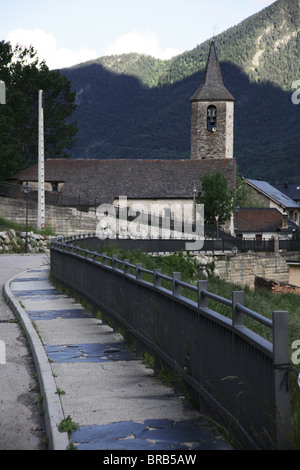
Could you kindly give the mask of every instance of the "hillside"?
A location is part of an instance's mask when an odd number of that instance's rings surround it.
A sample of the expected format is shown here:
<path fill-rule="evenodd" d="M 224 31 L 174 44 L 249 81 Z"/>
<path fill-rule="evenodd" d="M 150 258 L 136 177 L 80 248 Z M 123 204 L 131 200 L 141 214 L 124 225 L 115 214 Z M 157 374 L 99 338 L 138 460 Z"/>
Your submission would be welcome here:
<path fill-rule="evenodd" d="M 84 158 L 165 158 L 174 159 L 190 157 L 190 106 L 189 99 L 200 84 L 207 58 L 210 40 L 166 62 L 149 56 L 130 54 L 100 58 L 62 71 L 72 83 L 73 90 L 77 92 L 77 109 L 75 115 L 79 128 L 78 142 L 72 156 Z M 300 182 L 300 140 L 299 133 L 300 107 L 292 103 L 292 83 L 300 78 L 299 64 L 300 46 L 300 0 L 279 0 L 272 5 L 219 35 L 215 39 L 225 85 L 236 99 L 235 112 L 235 153 L 240 173 L 247 177 L 266 179 L 275 184 L 283 181 Z"/>

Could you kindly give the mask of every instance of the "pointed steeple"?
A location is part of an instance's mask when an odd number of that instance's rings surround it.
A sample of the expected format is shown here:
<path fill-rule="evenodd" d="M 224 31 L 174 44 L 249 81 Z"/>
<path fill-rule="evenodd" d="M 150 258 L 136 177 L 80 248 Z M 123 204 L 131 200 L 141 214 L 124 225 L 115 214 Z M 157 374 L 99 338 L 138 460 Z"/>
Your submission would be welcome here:
<path fill-rule="evenodd" d="M 221 73 L 219 61 L 217 55 L 215 43 L 213 40 L 211 43 L 210 50 L 205 72 L 202 83 L 198 90 L 195 93 L 190 100 L 191 101 L 235 101 L 234 97 L 231 94 L 224 85 Z"/>

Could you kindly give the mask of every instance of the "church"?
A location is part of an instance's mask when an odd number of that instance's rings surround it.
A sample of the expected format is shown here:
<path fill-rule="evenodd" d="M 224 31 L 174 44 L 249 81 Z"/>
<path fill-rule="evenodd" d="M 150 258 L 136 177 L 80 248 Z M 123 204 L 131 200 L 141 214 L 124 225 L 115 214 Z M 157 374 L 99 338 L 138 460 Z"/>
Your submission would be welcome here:
<path fill-rule="evenodd" d="M 190 98 L 191 110 L 191 158 L 183 160 L 104 159 L 45 159 L 45 180 L 46 202 L 59 204 L 65 206 L 93 206 L 103 204 L 118 204 L 119 197 L 126 197 L 128 206 L 138 203 L 143 204 L 151 213 L 151 205 L 165 203 L 169 208 L 171 204 L 181 207 L 188 202 L 192 202 L 201 189 L 201 177 L 208 172 L 213 173 L 220 171 L 227 180 L 229 189 L 234 189 L 236 182 L 236 163 L 233 153 L 234 127 L 234 98 L 224 85 L 217 55 L 215 42 L 212 40 L 205 72 L 201 85 Z M 10 178 L 10 182 L 20 184 L 20 193 L 24 184 L 28 182 L 33 190 L 38 188 L 38 164 Z"/>

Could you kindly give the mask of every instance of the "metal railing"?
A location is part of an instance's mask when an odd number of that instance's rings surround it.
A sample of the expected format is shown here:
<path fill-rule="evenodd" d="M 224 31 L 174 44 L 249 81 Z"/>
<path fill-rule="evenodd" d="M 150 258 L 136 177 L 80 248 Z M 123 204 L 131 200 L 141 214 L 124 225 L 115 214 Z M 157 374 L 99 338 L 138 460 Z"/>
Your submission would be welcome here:
<path fill-rule="evenodd" d="M 103 248 L 107 244 L 111 245 L 115 244 L 120 246 L 124 249 L 132 250 L 136 249 L 146 253 L 168 253 L 176 251 L 186 251 L 186 240 L 182 239 L 165 239 L 161 238 L 155 239 L 132 239 L 128 238 L 122 239 L 117 238 L 115 239 L 101 239 L 94 233 L 92 233 L 87 236 L 82 234 L 82 237 L 75 235 L 68 238 L 69 241 L 75 244 L 79 244 L 84 240 L 88 240 L 89 249 L 96 251 Z M 200 250 L 195 250 L 202 252 L 235 252 L 247 250 L 252 251 L 274 251 L 274 240 L 265 240 L 262 242 L 258 242 L 254 240 L 248 240 L 230 237 L 232 238 L 222 238 L 218 239 L 212 238 L 205 238 L 203 246 Z"/>
<path fill-rule="evenodd" d="M 272 319 L 268 319 L 244 306 L 244 292 L 232 292 L 232 299 L 226 299 L 208 291 L 207 281 L 198 281 L 196 286 L 188 284 L 181 280 L 181 273 L 173 273 L 172 277 L 162 274 L 159 269 L 152 271 L 145 269 L 140 264 L 134 265 L 128 260 L 120 260 L 115 256 L 111 257 L 74 246 L 64 239 L 58 239 L 51 242 L 51 272 L 55 279 L 72 290 L 95 310 L 101 311 L 103 322 L 109 317 L 115 328 L 122 327 L 125 335 L 135 337 L 138 355 L 143 351 L 148 352 L 160 363 L 173 372 L 180 382 L 189 389 L 199 403 L 200 411 L 213 417 L 238 439 L 247 448 L 289 448 L 290 419 L 289 392 L 285 386 L 288 375 L 289 352 L 288 341 L 288 312 L 273 312 Z M 245 325 L 245 317 L 250 317 L 272 330 L 273 342 L 269 342 Z M 211 300 L 230 308 L 231 315 L 226 317 L 208 307 Z M 191 292 L 195 300 L 188 297 L 185 292 Z"/>
<path fill-rule="evenodd" d="M 291 251 L 300 251 L 300 239 L 282 239 L 280 240 L 279 241 L 279 248 L 280 250 Z"/>

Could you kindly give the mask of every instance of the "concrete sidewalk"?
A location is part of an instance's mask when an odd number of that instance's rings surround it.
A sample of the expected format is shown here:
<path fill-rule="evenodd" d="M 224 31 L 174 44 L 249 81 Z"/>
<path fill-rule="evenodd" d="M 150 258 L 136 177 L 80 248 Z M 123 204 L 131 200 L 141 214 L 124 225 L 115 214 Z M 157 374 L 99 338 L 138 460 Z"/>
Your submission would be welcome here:
<path fill-rule="evenodd" d="M 49 448 L 56 450 L 63 450 L 68 448 L 70 444 L 78 449 L 115 450 L 226 450 L 232 449 L 216 432 L 209 422 L 188 404 L 181 396 L 175 395 L 173 389 L 162 383 L 142 361 L 136 359 L 135 355 L 125 345 L 122 336 L 91 315 L 79 304 L 55 289 L 49 282 L 49 271 L 47 265 L 36 269 L 30 269 L 12 278 L 5 286 L 5 294 L 7 301 L 23 325 L 32 349 L 39 379 L 45 412 L 45 421 L 49 442 Z M 58 431 L 59 424 L 66 419 L 78 424 L 78 428 L 70 433 Z"/>

